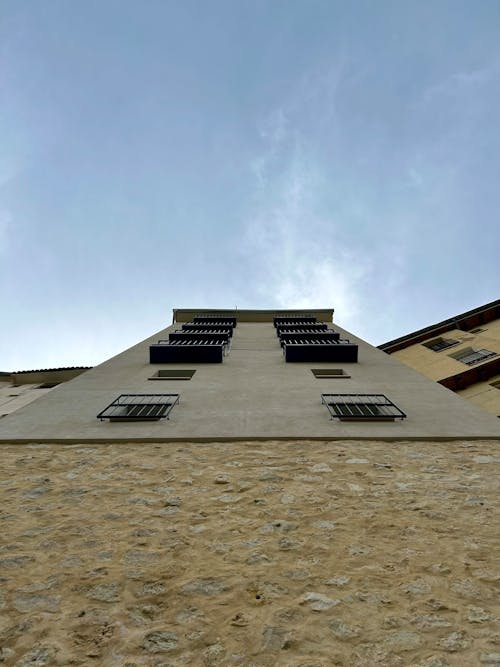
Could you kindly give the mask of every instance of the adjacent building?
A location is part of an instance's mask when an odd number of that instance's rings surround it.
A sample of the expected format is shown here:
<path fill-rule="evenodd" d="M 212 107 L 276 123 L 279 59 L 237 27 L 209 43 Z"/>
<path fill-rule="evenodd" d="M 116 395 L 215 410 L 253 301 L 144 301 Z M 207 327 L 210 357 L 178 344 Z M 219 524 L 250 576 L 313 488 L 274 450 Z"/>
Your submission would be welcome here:
<path fill-rule="evenodd" d="M 12 372 L 0 372 L 0 418 L 12 413 L 34 401 L 49 392 L 55 387 L 74 378 L 89 369 L 89 367 L 60 367 L 62 368 L 41 369 Z"/>
<path fill-rule="evenodd" d="M 480 408 L 496 416 L 500 416 L 500 299 L 380 345 L 380 349 L 429 378 L 450 389 Z"/>

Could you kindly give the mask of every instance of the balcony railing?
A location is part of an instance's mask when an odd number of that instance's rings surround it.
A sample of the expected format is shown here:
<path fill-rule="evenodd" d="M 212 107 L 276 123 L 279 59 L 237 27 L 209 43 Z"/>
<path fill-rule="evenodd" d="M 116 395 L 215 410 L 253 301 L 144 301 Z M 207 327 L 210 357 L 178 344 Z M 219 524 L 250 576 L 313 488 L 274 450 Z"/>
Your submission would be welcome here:
<path fill-rule="evenodd" d="M 346 339 L 341 339 L 339 333 L 329 329 L 327 323 L 317 322 L 315 317 L 297 315 L 293 317 L 274 317 L 274 325 L 284 353 L 285 361 L 290 362 L 358 362 L 358 345 L 353 343 Z"/>
<path fill-rule="evenodd" d="M 111 421 L 156 421 L 164 418 L 169 419 L 169 415 L 174 406 L 179 402 L 179 394 L 122 394 L 96 416 L 101 420 L 107 419 Z"/>
<path fill-rule="evenodd" d="M 222 363 L 224 356 L 227 343 L 225 340 L 219 339 L 212 340 L 204 339 L 199 341 L 193 340 L 172 340 L 160 342 L 150 346 L 150 363 L 154 364 L 161 363 L 183 363 L 187 362 L 196 363 Z"/>
<path fill-rule="evenodd" d="M 350 394 L 321 394 L 322 403 L 326 405 L 330 413 L 332 419 L 336 419 L 348 421 L 368 420 L 373 421 L 393 421 L 396 419 L 406 419 L 406 414 L 402 411 L 384 395 Z"/>

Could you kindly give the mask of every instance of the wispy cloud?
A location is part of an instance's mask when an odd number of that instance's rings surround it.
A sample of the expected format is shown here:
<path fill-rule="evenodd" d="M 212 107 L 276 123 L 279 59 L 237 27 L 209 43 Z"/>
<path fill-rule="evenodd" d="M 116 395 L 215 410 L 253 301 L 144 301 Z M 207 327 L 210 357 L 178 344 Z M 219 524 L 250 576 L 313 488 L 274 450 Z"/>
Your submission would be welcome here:
<path fill-rule="evenodd" d="M 5 209 L 0 209 L 0 255 L 7 251 L 8 241 L 8 231 L 12 224 L 12 216 L 9 210 Z"/>
<path fill-rule="evenodd" d="M 321 190 L 325 183 L 320 164 L 313 146 L 306 144 L 303 133 L 291 121 L 285 109 L 278 109 L 267 117 L 262 130 L 263 150 L 250 164 L 255 180 L 255 202 L 253 214 L 246 224 L 245 240 L 246 254 L 253 267 L 253 276 L 259 276 L 255 289 L 260 301 L 282 308 L 333 307 L 342 314 L 344 324 L 355 320 L 361 308 L 358 285 L 371 266 L 367 257 L 356 256 L 339 241 L 338 227 L 342 222 L 332 217 L 326 218 L 317 211 L 317 201 L 321 199 Z"/>
<path fill-rule="evenodd" d="M 490 83 L 493 79 L 498 79 L 500 75 L 500 61 L 494 61 L 483 67 L 479 68 L 455 72 L 427 89 L 424 94 L 424 102 L 433 102 L 442 96 L 466 95 L 470 96 L 472 88 L 478 88 Z"/>

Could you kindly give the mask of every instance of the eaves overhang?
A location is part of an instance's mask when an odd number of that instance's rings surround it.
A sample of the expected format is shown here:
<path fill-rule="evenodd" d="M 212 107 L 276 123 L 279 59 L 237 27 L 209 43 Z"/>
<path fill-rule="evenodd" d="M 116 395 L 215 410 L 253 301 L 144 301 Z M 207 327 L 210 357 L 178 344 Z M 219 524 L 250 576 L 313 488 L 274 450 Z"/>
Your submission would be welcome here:
<path fill-rule="evenodd" d="M 500 373 L 500 357 L 497 357 L 490 361 L 468 369 L 460 373 L 438 380 L 438 383 L 455 392 L 462 390 L 473 384 L 486 381 Z"/>
<path fill-rule="evenodd" d="M 317 309 L 267 309 L 263 310 L 243 309 L 215 309 L 199 308 L 197 309 L 173 309 L 173 323 L 188 322 L 198 315 L 221 316 L 228 316 L 235 317 L 241 322 L 272 322 L 274 316 L 290 316 L 299 314 L 316 317 L 319 321 L 332 323 L 334 310 L 333 308 Z"/>
<path fill-rule="evenodd" d="M 379 345 L 378 348 L 389 354 L 393 353 L 419 343 L 433 336 L 437 336 L 453 329 L 457 329 L 467 331 L 500 318 L 500 299 L 497 300 L 443 321 L 416 331 L 401 337 Z"/>

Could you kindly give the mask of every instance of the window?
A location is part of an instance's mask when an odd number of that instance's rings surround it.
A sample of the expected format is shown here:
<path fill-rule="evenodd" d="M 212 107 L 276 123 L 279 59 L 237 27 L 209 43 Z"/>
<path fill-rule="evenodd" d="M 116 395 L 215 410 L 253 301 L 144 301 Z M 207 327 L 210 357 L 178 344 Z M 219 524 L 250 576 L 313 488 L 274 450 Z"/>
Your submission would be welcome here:
<path fill-rule="evenodd" d="M 458 344 L 460 342 L 453 339 L 448 339 L 440 337 L 437 338 L 422 344 L 427 348 L 436 352 L 438 352 L 442 350 Z"/>
<path fill-rule="evenodd" d="M 497 353 L 484 349 L 475 350 L 469 347 L 449 356 L 459 361 L 468 365 L 473 365 L 493 356 L 496 356 Z"/>
<path fill-rule="evenodd" d="M 404 413 L 384 395 L 348 394 L 321 394 L 322 403 L 326 405 L 330 413 L 332 419 L 338 419 L 344 421 L 372 420 L 379 421 L 392 421 L 406 418 L 406 414 Z"/>
<path fill-rule="evenodd" d="M 179 369 L 168 369 L 166 370 L 160 370 L 152 376 L 147 379 L 151 380 L 191 380 L 196 371 L 197 370 Z"/>
<path fill-rule="evenodd" d="M 500 390 L 500 380 L 498 380 L 491 383 L 490 384 L 491 387 L 495 388 Z"/>
<path fill-rule="evenodd" d="M 44 383 L 34 388 L 38 389 L 49 389 L 59 385 L 61 383 L 57 382 L 48 382 Z"/>
<path fill-rule="evenodd" d="M 330 368 L 328 369 L 311 369 L 311 371 L 317 379 L 329 379 L 348 378 L 352 377 L 343 369 L 339 368 Z"/>
<path fill-rule="evenodd" d="M 482 328 L 477 328 L 470 330 L 470 333 L 476 334 L 479 333 L 486 331 L 486 329 Z"/>
<path fill-rule="evenodd" d="M 164 418 L 169 418 L 169 415 L 174 406 L 179 402 L 179 394 L 122 394 L 96 416 L 101 420 L 108 419 L 111 421 L 155 421 Z"/>

